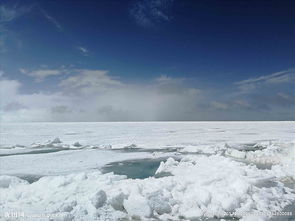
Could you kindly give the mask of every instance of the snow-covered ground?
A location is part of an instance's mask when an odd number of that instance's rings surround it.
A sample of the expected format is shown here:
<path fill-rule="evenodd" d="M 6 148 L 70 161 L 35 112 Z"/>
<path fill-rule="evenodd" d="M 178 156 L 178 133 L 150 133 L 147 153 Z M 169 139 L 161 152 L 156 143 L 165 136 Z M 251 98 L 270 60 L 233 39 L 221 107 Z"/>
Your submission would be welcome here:
<path fill-rule="evenodd" d="M 207 217 L 229 220 L 233 217 L 243 220 L 291 220 L 295 218 L 295 122 L 132 122 L 120 123 L 2 123 L 0 129 L 0 220 L 127 220 L 132 218 L 146 220 L 203 220 Z M 121 161 L 157 159 L 163 159 L 155 174 L 164 174 L 168 176 L 156 176 L 143 179 L 130 179 L 126 176 L 103 172 L 102 168 L 108 164 Z"/>

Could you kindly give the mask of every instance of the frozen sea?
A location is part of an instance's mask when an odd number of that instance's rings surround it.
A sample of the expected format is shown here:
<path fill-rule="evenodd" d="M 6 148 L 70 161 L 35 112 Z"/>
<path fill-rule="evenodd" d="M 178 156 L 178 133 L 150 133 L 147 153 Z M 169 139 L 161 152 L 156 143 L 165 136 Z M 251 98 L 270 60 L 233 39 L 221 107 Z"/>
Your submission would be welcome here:
<path fill-rule="evenodd" d="M 276 220 L 295 220 L 295 122 L 113 122 L 103 123 L 93 122 L 71 123 L 58 122 L 54 123 L 0 123 L 0 220 L 145 220 L 239 220 L 243 221 Z"/>

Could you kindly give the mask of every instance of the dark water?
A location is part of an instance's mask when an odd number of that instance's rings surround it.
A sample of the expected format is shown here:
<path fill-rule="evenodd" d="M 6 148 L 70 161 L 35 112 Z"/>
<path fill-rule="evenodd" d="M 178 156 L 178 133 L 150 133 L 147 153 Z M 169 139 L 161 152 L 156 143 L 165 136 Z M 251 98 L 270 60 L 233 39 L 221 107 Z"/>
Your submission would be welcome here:
<path fill-rule="evenodd" d="M 161 162 L 166 160 L 166 158 L 160 158 L 158 159 L 146 159 L 136 160 L 117 162 L 108 164 L 102 168 L 102 172 L 105 173 L 114 172 L 114 174 L 121 175 L 126 175 L 128 179 L 129 178 L 134 179 L 144 179 L 150 177 L 160 177 L 172 175 L 169 173 L 163 173 L 155 175 L 155 173 L 159 166 Z"/>
<path fill-rule="evenodd" d="M 35 154 L 43 154 L 56 152 L 65 150 L 69 150 L 64 148 L 63 149 L 59 148 L 50 148 L 52 149 L 47 149 L 41 150 L 43 149 L 34 150 L 27 152 L 12 153 L 10 154 L 0 154 L 0 157 L 11 156 L 16 155 L 20 155 Z"/>
<path fill-rule="evenodd" d="M 152 148 L 154 149 L 141 148 L 135 147 L 131 148 L 125 147 L 125 148 L 114 150 L 111 151 L 126 152 L 152 152 L 150 153 L 155 152 L 161 152 L 166 153 L 173 152 L 177 152 L 182 149 L 183 149 L 183 147 L 179 147 L 163 148 Z"/>
<path fill-rule="evenodd" d="M 40 175 L 33 175 L 27 174 L 24 174 L 20 175 L 15 175 L 18 177 L 29 182 L 30 184 L 33 183 L 37 181 L 42 177 L 44 176 Z"/>
<path fill-rule="evenodd" d="M 121 152 L 125 153 L 136 152 L 151 152 L 149 153 L 156 152 L 165 152 L 163 153 L 172 152 L 176 152 L 182 148 L 176 148 L 150 149 L 146 149 L 134 147 L 125 147 L 127 148 L 117 149 L 110 149 L 107 151 Z M 17 155 L 40 154 L 44 154 L 62 151 L 71 150 L 82 150 L 80 149 L 61 148 L 51 148 L 41 149 L 41 148 L 39 149 L 33 150 L 26 152 L 12 153 L 0 154 L 0 157 L 12 156 Z M 106 149 L 97 149 L 98 151 L 101 150 L 106 151 Z"/>

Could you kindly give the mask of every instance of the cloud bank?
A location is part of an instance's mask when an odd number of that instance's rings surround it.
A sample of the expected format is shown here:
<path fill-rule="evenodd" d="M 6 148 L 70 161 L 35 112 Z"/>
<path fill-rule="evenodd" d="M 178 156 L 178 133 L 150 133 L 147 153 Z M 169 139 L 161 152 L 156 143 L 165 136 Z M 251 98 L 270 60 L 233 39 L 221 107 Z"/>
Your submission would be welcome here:
<path fill-rule="evenodd" d="M 49 77 L 62 76 L 55 80 L 57 89 L 53 91 L 40 90 L 33 93 L 24 93 L 22 89 L 25 85 L 18 81 L 7 78 L 5 74 L 0 78 L 1 98 L 0 110 L 3 121 L 138 121 L 213 120 L 295 120 L 295 97 L 293 81 L 273 81 L 274 78 L 289 76 L 292 80 L 295 73 L 289 70 L 255 78 L 247 79 L 231 84 L 227 90 L 215 88 L 197 88 L 191 84 L 190 79 L 180 78 L 175 78 L 163 75 L 145 82 L 132 83 L 123 81 L 117 76 L 111 75 L 109 71 L 103 70 L 63 68 L 55 69 L 46 68 L 29 71 L 21 70 L 27 75 L 35 79 L 36 84 L 49 83 Z M 254 84 L 259 90 L 252 89 L 246 92 L 242 85 Z M 266 85 L 272 84 L 271 91 Z"/>
<path fill-rule="evenodd" d="M 19 89 L 23 86 L 19 81 L 7 79 L 3 77 L 1 81 L 1 113 L 3 121 L 99 121 L 154 120 L 167 120 L 180 119 L 196 102 L 201 93 L 199 89 L 191 87 L 187 87 L 183 79 L 171 78 L 164 76 L 150 81 L 144 84 L 136 84 L 126 83 L 122 81 L 117 77 L 110 75 L 108 71 L 99 70 L 77 69 L 71 69 L 71 74 L 58 82 L 58 91 L 49 93 L 44 91 L 31 94 L 22 94 Z M 30 76 L 38 80 L 52 74 L 58 73 L 58 70 L 47 70 L 37 70 L 32 72 L 28 72 Z"/>

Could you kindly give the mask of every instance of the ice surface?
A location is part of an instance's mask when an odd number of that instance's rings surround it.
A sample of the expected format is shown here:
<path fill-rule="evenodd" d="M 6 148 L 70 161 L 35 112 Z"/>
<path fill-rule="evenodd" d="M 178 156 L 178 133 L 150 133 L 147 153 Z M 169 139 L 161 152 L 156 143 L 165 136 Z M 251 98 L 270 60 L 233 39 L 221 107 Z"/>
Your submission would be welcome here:
<path fill-rule="evenodd" d="M 227 218 L 229 213 L 242 220 L 270 220 L 272 215 L 246 216 L 245 213 L 264 213 L 294 209 L 295 195 L 295 122 L 175 122 L 169 123 L 157 122 L 135 123 L 41 123 L 1 124 L 0 174 L 0 216 L 4 216 L 4 212 L 22 211 L 26 214 L 58 214 L 63 216 L 55 220 L 117 220 L 121 219 L 164 220 L 195 220 L 206 217 Z M 158 159 L 168 158 L 160 163 L 156 174 L 168 173 L 172 176 L 150 177 L 143 179 L 131 179 L 126 176 L 109 173 L 103 174 L 100 169 L 107 164 L 121 164 L 114 162 L 147 159 Z M 31 183 L 27 182 L 24 177 L 39 176 Z M 256 164 L 268 165 L 267 169 L 260 169 Z M 23 220 L 33 220 L 29 216 Z M 44 217 L 37 220 L 50 220 Z M 177 156 L 178 160 L 171 158 Z M 137 167 L 144 165 L 139 163 Z"/>
<path fill-rule="evenodd" d="M 22 145 L 29 146 L 33 143 L 42 143 L 47 140 L 52 140 L 57 137 L 67 145 L 73 145 L 76 141 L 83 145 L 120 148 L 134 144 L 140 148 L 145 148 L 180 147 L 199 146 L 203 144 L 222 144 L 226 143 L 230 144 L 243 144 L 256 143 L 262 141 L 287 141 L 294 140 L 295 127 L 293 122 L 143 122 L 124 122 L 120 123 L 116 122 L 102 123 L 84 123 L 81 122 L 77 123 L 1 123 L 0 132 L 1 130 L 1 147 L 13 147 L 16 145 Z"/>
<path fill-rule="evenodd" d="M 120 161 L 133 159 L 148 158 L 153 158 L 152 153 L 144 152 L 126 152 L 128 153 L 110 151 L 106 150 L 91 150 L 88 149 L 84 150 L 69 150 L 56 152 L 52 153 L 42 154 L 34 154 L 16 155 L 4 157 L 0 158 L 1 161 L 0 174 L 7 174 L 11 175 L 16 174 L 52 175 L 63 174 L 73 172 L 83 171 L 91 169 L 96 169 L 100 168 L 106 164 L 116 161 Z"/>

